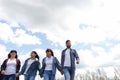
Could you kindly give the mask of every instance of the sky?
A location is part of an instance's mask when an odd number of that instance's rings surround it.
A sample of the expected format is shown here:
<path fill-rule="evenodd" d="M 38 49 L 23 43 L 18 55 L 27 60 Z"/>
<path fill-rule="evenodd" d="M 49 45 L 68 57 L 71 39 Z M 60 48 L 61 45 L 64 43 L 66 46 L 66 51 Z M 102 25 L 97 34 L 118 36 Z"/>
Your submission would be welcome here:
<path fill-rule="evenodd" d="M 70 39 L 72 44 L 72 48 L 76 49 L 79 55 L 80 59 L 80 64 L 76 65 L 78 70 L 79 69 L 89 68 L 102 67 L 106 67 L 104 68 L 110 67 L 119 66 L 120 60 L 120 48 L 120 10 L 119 12 L 120 4 L 119 6 L 120 2 L 119 0 L 21 0 L 0 0 L 0 54 L 1 52 L 0 61 L 0 65 L 4 59 L 7 58 L 8 53 L 13 49 L 17 50 L 18 54 L 19 57 L 23 65 L 25 59 L 26 59 L 30 56 L 30 52 L 34 50 L 37 51 L 40 57 L 40 61 L 42 58 L 46 56 L 45 50 L 50 47 L 54 52 L 55 56 L 59 59 L 60 62 L 61 51 L 66 48 L 65 45 L 65 41 L 69 39 L 69 41 Z"/>

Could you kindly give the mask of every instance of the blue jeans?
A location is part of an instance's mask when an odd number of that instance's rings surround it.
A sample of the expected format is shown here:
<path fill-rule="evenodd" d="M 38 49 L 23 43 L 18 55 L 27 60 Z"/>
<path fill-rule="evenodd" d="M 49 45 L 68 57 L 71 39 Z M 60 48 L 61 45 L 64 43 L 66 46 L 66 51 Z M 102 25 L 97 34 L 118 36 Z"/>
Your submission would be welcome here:
<path fill-rule="evenodd" d="M 31 75 L 29 75 L 25 74 L 24 76 L 24 80 L 35 80 L 35 76 Z"/>
<path fill-rule="evenodd" d="M 51 71 L 47 71 L 45 70 L 43 75 L 44 79 L 45 80 L 55 80 L 55 75 L 51 73 L 53 72 Z"/>
<path fill-rule="evenodd" d="M 68 67 L 64 67 L 63 71 L 64 69 L 64 72 L 65 80 L 74 80 L 75 72 L 75 68 Z"/>
<path fill-rule="evenodd" d="M 3 79 L 1 80 L 16 80 L 16 75 L 14 74 L 10 74 L 12 75 L 3 75 Z"/>

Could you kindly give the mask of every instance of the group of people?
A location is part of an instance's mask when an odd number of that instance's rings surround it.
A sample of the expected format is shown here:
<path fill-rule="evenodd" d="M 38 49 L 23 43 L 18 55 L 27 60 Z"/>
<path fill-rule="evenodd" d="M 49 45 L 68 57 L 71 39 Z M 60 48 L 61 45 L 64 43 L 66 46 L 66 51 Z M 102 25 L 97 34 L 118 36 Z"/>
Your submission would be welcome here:
<path fill-rule="evenodd" d="M 56 69 L 58 69 L 63 76 L 64 73 L 65 79 L 66 80 L 74 80 L 75 72 L 75 58 L 76 60 L 76 64 L 79 64 L 79 57 L 76 51 L 76 50 L 71 48 L 71 42 L 72 41 L 68 40 L 66 42 L 66 49 L 63 50 L 61 56 L 61 65 L 58 60 L 54 55 L 54 51 L 53 53 L 52 49 L 46 49 L 46 56 L 47 57 L 43 58 L 42 63 L 42 67 L 40 67 L 39 57 L 36 51 L 32 51 L 30 55 L 31 55 L 30 58 L 26 59 L 20 71 L 21 63 L 19 59 L 18 60 L 17 51 L 15 50 L 11 50 L 9 54 L 8 53 L 8 58 L 4 60 L 1 66 L 1 80 L 19 80 L 19 76 L 22 75 L 24 75 L 24 80 L 35 80 L 35 79 L 37 72 L 38 71 L 41 78 L 43 77 L 44 80 L 55 80 Z"/>

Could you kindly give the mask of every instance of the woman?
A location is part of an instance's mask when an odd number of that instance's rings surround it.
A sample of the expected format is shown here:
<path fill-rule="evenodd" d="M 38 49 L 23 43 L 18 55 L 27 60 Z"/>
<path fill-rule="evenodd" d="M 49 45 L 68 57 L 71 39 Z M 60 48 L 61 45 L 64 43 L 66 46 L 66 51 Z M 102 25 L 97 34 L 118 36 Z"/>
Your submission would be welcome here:
<path fill-rule="evenodd" d="M 15 50 L 11 50 L 9 54 L 8 53 L 8 58 L 4 60 L 3 64 L 1 66 L 1 73 L 3 76 L 2 77 L 3 79 L 1 80 L 19 80 L 19 77 L 15 75 L 18 75 L 20 68 L 20 64 L 21 66 L 20 61 L 17 57 L 17 51 Z"/>
<path fill-rule="evenodd" d="M 53 51 L 51 49 L 47 49 L 46 52 L 46 56 L 42 61 L 42 67 L 40 71 L 40 76 L 45 78 L 43 79 L 45 80 L 55 80 L 56 68 L 63 74 L 62 68 L 59 62 L 56 57 L 54 57 Z"/>
<path fill-rule="evenodd" d="M 24 80 L 35 80 L 35 77 L 38 69 L 39 72 L 40 68 L 39 57 L 36 51 L 32 51 L 31 53 L 31 57 L 26 60 L 22 68 L 20 73 L 18 74 L 20 75 L 24 75 Z"/>

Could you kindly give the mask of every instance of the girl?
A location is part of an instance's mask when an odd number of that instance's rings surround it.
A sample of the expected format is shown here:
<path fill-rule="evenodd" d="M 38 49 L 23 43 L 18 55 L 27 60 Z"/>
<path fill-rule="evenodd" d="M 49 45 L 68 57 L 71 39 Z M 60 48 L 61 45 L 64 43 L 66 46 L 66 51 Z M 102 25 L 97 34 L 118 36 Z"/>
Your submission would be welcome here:
<path fill-rule="evenodd" d="M 18 74 L 23 75 L 24 75 L 24 80 L 35 80 L 35 77 L 38 69 L 39 72 L 40 68 L 39 57 L 36 51 L 32 51 L 31 53 L 31 57 L 26 60 L 22 68 L 20 73 Z M 37 59 L 36 60 L 36 58 L 37 58 Z"/>
<path fill-rule="evenodd" d="M 55 80 L 56 68 L 60 71 L 61 71 L 61 73 L 63 73 L 62 70 L 62 68 L 59 62 L 56 57 L 54 57 L 53 51 L 51 49 L 47 49 L 46 52 L 46 56 L 42 61 L 42 67 L 40 71 L 40 76 L 45 78 L 43 79 L 46 80 Z"/>
<path fill-rule="evenodd" d="M 5 59 L 2 65 L 1 66 L 1 74 L 3 75 L 2 79 L 3 78 L 2 80 L 19 80 L 19 79 L 18 75 L 16 78 L 16 74 L 17 76 L 20 69 L 20 61 L 17 57 L 17 51 L 15 50 L 11 50 L 9 54 L 8 55 L 8 59 Z"/>

